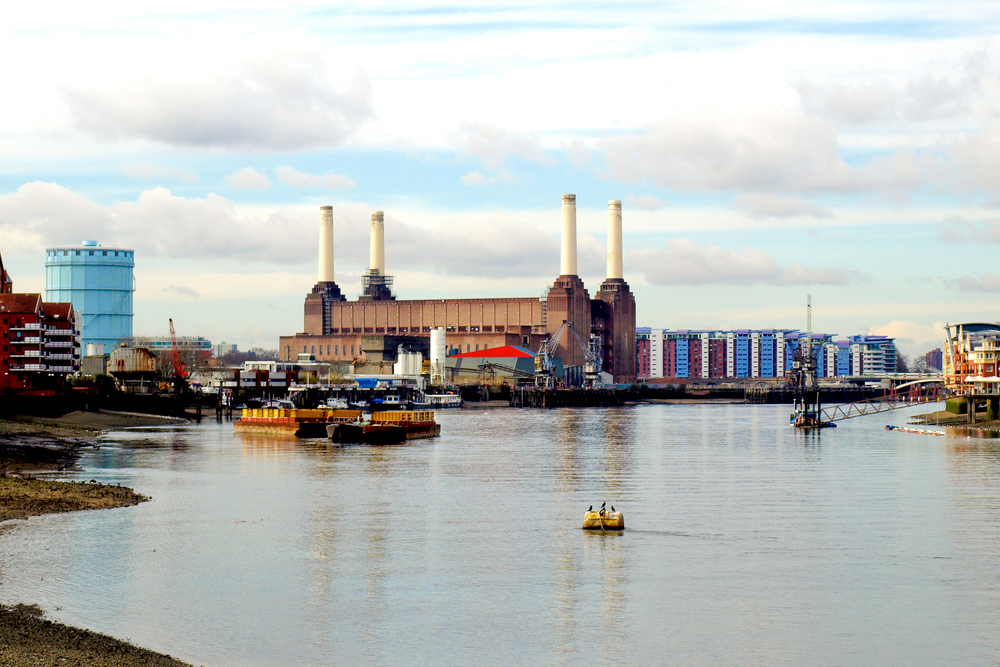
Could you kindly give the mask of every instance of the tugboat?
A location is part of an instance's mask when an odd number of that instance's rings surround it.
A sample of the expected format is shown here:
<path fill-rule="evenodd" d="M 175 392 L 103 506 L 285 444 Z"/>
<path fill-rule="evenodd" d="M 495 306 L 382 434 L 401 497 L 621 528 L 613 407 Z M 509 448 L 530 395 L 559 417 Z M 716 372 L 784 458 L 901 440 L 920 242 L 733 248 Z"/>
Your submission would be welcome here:
<path fill-rule="evenodd" d="M 440 436 L 440 425 L 436 422 L 432 411 L 379 411 L 371 414 L 370 420 L 358 419 L 350 422 L 332 423 L 326 427 L 326 435 L 335 442 L 371 444 L 375 445 L 398 444 L 411 439 Z"/>

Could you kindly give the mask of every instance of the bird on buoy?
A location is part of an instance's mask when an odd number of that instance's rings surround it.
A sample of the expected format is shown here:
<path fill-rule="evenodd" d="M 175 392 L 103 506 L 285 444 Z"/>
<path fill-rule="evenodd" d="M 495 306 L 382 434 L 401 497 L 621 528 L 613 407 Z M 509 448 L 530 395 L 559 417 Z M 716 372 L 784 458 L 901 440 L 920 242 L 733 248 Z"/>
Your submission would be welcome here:
<path fill-rule="evenodd" d="M 606 512 L 605 507 L 606 503 L 604 502 L 603 501 L 599 512 L 600 516 L 604 516 Z"/>
<path fill-rule="evenodd" d="M 606 502 L 602 502 L 601 508 L 602 510 L 605 509 Z"/>
<path fill-rule="evenodd" d="M 613 505 L 611 507 L 611 511 L 612 513 L 615 512 L 615 509 Z"/>
<path fill-rule="evenodd" d="M 593 506 L 591 504 L 587 511 L 590 512 L 594 511 L 593 510 Z"/>

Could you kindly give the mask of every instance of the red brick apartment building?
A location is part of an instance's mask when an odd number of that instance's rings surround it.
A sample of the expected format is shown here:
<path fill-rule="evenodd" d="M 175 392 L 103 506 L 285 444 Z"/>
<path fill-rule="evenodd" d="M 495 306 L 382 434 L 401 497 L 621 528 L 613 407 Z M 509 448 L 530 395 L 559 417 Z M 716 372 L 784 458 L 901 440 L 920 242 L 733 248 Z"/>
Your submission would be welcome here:
<path fill-rule="evenodd" d="M 76 323 L 76 316 L 71 303 L 44 303 L 40 294 L 0 292 L 0 391 L 11 391 L 21 393 L 46 393 L 64 388 L 67 376 L 80 369 L 80 346 Z"/>

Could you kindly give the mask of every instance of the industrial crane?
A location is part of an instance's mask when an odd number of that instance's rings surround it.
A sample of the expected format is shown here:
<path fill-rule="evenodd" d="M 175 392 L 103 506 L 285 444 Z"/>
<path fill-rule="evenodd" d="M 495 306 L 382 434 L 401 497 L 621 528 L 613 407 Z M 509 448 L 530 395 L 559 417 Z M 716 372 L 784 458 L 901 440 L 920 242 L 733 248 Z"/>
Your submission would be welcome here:
<path fill-rule="evenodd" d="M 186 378 L 188 374 L 184 362 L 181 360 L 177 344 L 174 325 L 171 317 L 169 320 L 169 327 L 171 336 L 172 348 L 172 353 L 174 369 L 174 375 L 175 379 L 181 379 Z"/>
<path fill-rule="evenodd" d="M 602 370 L 601 340 L 599 335 L 591 335 L 589 346 L 576 330 L 572 322 L 564 321 L 553 334 L 542 342 L 535 360 L 536 384 L 547 388 L 551 386 L 555 354 L 563 333 L 568 329 L 580 349 L 584 354 L 584 377 L 587 384 L 592 385 L 596 383 Z"/>

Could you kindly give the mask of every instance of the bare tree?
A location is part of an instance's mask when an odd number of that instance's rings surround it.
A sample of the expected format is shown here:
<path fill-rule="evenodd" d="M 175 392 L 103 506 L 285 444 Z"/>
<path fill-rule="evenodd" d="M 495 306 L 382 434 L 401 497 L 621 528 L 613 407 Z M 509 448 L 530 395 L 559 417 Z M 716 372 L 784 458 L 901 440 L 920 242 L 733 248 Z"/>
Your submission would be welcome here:
<path fill-rule="evenodd" d="M 907 357 L 901 353 L 902 352 L 897 351 L 896 356 L 896 372 L 901 373 L 905 373 L 909 372 L 909 365 Z"/>

